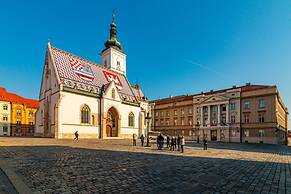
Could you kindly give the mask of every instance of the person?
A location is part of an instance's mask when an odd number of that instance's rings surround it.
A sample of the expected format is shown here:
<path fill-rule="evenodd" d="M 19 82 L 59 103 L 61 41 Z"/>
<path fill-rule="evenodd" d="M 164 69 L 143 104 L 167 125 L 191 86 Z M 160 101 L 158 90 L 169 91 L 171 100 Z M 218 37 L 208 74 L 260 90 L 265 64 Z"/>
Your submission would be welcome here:
<path fill-rule="evenodd" d="M 180 144 L 181 138 L 178 134 L 177 141 L 178 152 L 179 150 L 180 152 Z"/>
<path fill-rule="evenodd" d="M 199 145 L 199 135 L 197 138 L 197 142 Z"/>
<path fill-rule="evenodd" d="M 167 134 L 167 140 L 166 138 L 167 144 L 167 148 L 169 148 L 170 144 L 170 138 Z"/>
<path fill-rule="evenodd" d="M 176 150 L 177 147 L 177 139 L 175 135 L 174 140 L 174 146 Z"/>
<path fill-rule="evenodd" d="M 204 150 L 207 150 L 207 140 L 205 136 L 203 140 Z"/>
<path fill-rule="evenodd" d="M 78 140 L 79 135 L 77 130 L 74 134 L 75 136 L 74 140 Z"/>
<path fill-rule="evenodd" d="M 181 138 L 181 152 L 184 153 L 185 139 L 183 135 Z"/>
<path fill-rule="evenodd" d="M 137 135 L 135 134 L 133 134 L 133 146 L 136 146 Z"/>
<path fill-rule="evenodd" d="M 162 150 L 164 143 L 164 138 L 162 134 L 160 134 L 160 149 Z"/>
<path fill-rule="evenodd" d="M 143 148 L 144 144 L 144 138 L 143 133 L 140 138 L 141 141 L 141 145 Z"/>
<path fill-rule="evenodd" d="M 158 134 L 156 138 L 157 140 L 157 147 L 159 150 L 160 139 L 159 141 L 159 136 Z"/>
<path fill-rule="evenodd" d="M 171 144 L 170 151 L 174 151 L 175 147 L 175 142 L 174 135 L 171 140 Z"/>

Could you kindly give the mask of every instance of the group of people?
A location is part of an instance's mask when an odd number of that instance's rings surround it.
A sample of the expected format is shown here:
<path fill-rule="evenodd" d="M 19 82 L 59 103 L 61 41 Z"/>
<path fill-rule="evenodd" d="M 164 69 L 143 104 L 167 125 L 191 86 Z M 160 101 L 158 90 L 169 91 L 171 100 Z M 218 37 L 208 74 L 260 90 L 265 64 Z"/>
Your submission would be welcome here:
<path fill-rule="evenodd" d="M 171 150 L 169 151 L 175 151 L 176 148 L 177 150 L 182 152 L 182 153 L 184 152 L 185 140 L 184 136 L 179 136 L 179 134 L 176 138 L 176 136 L 173 136 L 171 139 L 168 135 L 167 138 L 167 148 Z"/>

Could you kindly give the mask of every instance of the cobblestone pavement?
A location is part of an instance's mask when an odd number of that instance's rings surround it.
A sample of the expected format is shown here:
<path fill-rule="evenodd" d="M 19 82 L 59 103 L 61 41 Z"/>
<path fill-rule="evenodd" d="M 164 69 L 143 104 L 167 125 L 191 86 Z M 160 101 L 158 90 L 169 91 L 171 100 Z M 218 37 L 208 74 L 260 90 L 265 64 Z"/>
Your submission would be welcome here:
<path fill-rule="evenodd" d="M 0 138 L 0 160 L 4 158 L 34 193 L 291 193 L 291 148 L 283 146 L 236 144 L 210 144 L 207 151 L 202 150 L 202 146 L 194 143 L 188 143 L 184 154 L 177 152 L 171 152 L 167 150 L 157 151 L 155 144 L 150 148 L 131 146 L 131 142 L 127 140 L 82 140 L 81 141 L 29 138 Z"/>
<path fill-rule="evenodd" d="M 9 180 L 8 178 L 2 170 L 0 168 L 0 194 L 17 194 L 17 192 L 12 184 Z"/>

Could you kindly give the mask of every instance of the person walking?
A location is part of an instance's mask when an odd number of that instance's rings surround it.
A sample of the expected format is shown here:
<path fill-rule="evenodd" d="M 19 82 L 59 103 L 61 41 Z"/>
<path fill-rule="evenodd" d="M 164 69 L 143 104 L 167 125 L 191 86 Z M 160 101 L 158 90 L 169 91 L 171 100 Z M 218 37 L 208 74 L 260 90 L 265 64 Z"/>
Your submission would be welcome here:
<path fill-rule="evenodd" d="M 178 134 L 177 141 L 178 152 L 179 150 L 180 152 L 180 144 L 181 138 Z"/>
<path fill-rule="evenodd" d="M 133 134 L 133 146 L 136 146 L 137 136 L 136 134 Z"/>
<path fill-rule="evenodd" d="M 175 135 L 174 140 L 174 146 L 176 150 L 177 147 L 177 139 Z"/>
<path fill-rule="evenodd" d="M 140 137 L 141 143 L 142 148 L 144 145 L 144 138 L 143 133 Z"/>
<path fill-rule="evenodd" d="M 184 153 L 185 139 L 183 135 L 181 138 L 181 152 Z"/>
<path fill-rule="evenodd" d="M 78 140 L 79 135 L 77 130 L 74 134 L 75 136 L 74 140 Z"/>
<path fill-rule="evenodd" d="M 167 134 L 167 140 L 166 138 L 167 144 L 167 148 L 171 147 L 170 146 L 170 138 Z"/>
<path fill-rule="evenodd" d="M 207 150 L 207 140 L 205 136 L 203 140 L 204 150 Z"/>
<path fill-rule="evenodd" d="M 174 137 L 172 137 L 171 142 L 171 144 L 170 151 L 174 151 L 175 149 L 175 141 Z"/>

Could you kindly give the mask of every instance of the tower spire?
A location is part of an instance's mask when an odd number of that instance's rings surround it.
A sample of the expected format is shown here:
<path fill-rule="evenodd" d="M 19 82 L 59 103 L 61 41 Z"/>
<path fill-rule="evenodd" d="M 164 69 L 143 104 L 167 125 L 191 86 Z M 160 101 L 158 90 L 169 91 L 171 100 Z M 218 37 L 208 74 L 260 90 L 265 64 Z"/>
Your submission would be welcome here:
<path fill-rule="evenodd" d="M 117 39 L 117 26 L 115 22 L 116 15 L 115 10 L 113 10 L 112 15 L 112 21 L 110 25 L 110 35 L 108 40 L 106 41 L 104 45 L 105 45 L 105 49 L 103 50 L 109 49 L 107 48 L 112 48 L 112 47 L 120 51 L 122 51 L 122 47 L 120 42 Z"/>

